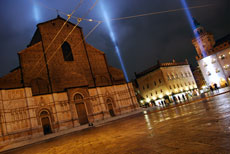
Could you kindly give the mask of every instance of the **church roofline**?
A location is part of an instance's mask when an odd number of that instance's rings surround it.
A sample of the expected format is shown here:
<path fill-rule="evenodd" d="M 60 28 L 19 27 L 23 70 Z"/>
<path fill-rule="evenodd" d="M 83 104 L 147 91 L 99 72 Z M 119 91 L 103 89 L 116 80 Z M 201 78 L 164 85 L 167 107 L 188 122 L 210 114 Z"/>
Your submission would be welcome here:
<path fill-rule="evenodd" d="M 37 24 L 37 28 L 40 24 L 41 25 L 54 21 L 58 19 L 60 19 L 64 21 L 66 21 L 66 19 L 62 18 L 59 14 L 56 18 L 43 22 Z M 72 26 L 76 26 L 77 25 L 69 21 L 67 21 L 68 23 L 74 25 Z M 77 27 L 81 29 L 83 28 L 79 26 L 78 26 Z"/>

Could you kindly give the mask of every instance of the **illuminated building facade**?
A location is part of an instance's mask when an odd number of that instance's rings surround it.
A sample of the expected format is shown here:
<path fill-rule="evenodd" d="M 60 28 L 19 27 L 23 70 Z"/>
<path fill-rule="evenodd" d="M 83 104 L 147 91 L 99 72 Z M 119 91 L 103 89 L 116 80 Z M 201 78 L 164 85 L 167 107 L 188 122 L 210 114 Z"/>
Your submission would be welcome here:
<path fill-rule="evenodd" d="M 216 83 L 219 87 L 225 87 L 229 81 L 230 71 L 230 35 L 228 35 L 220 39 L 215 41 L 213 34 L 212 34 L 208 32 L 197 22 L 195 22 L 196 27 L 194 30 L 194 34 L 195 32 L 200 33 L 198 37 L 193 39 L 192 42 L 196 50 L 198 55 L 196 58 L 202 73 L 205 79 L 207 86 L 208 86 L 212 85 Z M 201 43 L 202 45 L 203 51 L 202 50 L 200 46 Z M 205 54 L 201 53 L 205 52 Z"/>
<path fill-rule="evenodd" d="M 156 103 L 156 105 L 160 105 L 159 102 L 163 100 L 164 100 L 165 96 L 170 96 L 171 101 L 172 99 L 172 95 L 179 96 L 182 98 L 181 95 L 184 94 L 189 91 L 193 93 L 193 90 L 197 89 L 197 86 L 189 65 L 188 64 L 187 60 L 184 62 L 176 62 L 174 59 L 173 62 L 165 63 L 161 63 L 158 61 L 157 65 L 154 66 L 140 73 L 135 73 L 136 77 L 137 84 L 139 89 L 138 94 L 139 92 L 143 99 L 142 101 L 145 102 L 151 102 L 153 99 Z"/>
<path fill-rule="evenodd" d="M 65 19 L 58 17 L 54 19 L 37 25 L 36 31 L 29 45 L 23 50 L 18 53 L 19 59 L 19 66 L 8 74 L 0 78 L 0 145 L 3 146 L 19 141 L 23 141 L 33 138 L 38 138 L 47 134 L 59 132 L 63 130 L 74 131 L 78 126 L 86 124 L 92 123 L 118 115 L 133 111 L 139 106 L 136 99 L 132 83 L 127 83 L 125 79 L 122 71 L 114 67 L 108 66 L 104 52 L 101 51 L 86 43 L 84 39 L 81 27 L 76 27 L 72 33 L 70 33 L 75 25 L 68 21 L 62 30 L 50 46 L 51 41 L 66 21 Z M 64 40 L 68 34 L 68 39 Z"/>

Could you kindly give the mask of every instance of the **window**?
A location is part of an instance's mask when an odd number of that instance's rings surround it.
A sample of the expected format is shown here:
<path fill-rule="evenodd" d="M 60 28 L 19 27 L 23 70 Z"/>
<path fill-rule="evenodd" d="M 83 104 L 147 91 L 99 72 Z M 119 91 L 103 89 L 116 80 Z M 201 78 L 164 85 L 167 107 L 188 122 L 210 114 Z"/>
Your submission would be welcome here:
<path fill-rule="evenodd" d="M 149 84 L 147 84 L 147 90 L 149 88 Z"/>
<path fill-rule="evenodd" d="M 148 95 L 145 96 L 148 98 Z"/>
<path fill-rule="evenodd" d="M 161 83 L 161 80 L 159 78 L 159 83 Z"/>
<path fill-rule="evenodd" d="M 169 88 L 172 89 L 172 88 L 170 84 Z"/>
<path fill-rule="evenodd" d="M 186 77 L 188 77 L 187 71 L 185 74 Z"/>
<path fill-rule="evenodd" d="M 174 90 L 176 88 L 175 84 L 174 86 L 173 84 Z"/>
<path fill-rule="evenodd" d="M 176 73 L 175 77 L 176 75 L 176 78 L 179 78 L 178 74 Z"/>
<path fill-rule="evenodd" d="M 169 81 L 171 79 L 169 73 L 167 76 Z"/>
<path fill-rule="evenodd" d="M 208 71 L 207 74 L 209 76 L 212 74 Z"/>
<path fill-rule="evenodd" d="M 211 62 L 212 64 L 216 62 L 216 59 L 214 57 Z"/>
<path fill-rule="evenodd" d="M 230 67 L 229 66 L 227 63 L 224 67 L 225 71 L 226 70 Z"/>
<path fill-rule="evenodd" d="M 220 55 L 219 58 L 221 59 L 225 59 L 225 55 Z"/>
<path fill-rule="evenodd" d="M 152 92 L 151 95 L 152 97 Z"/>
<path fill-rule="evenodd" d="M 145 90 L 145 87 L 143 85 L 143 90 Z"/>
<path fill-rule="evenodd" d="M 73 61 L 74 60 L 73 57 L 72 51 L 70 46 L 69 43 L 65 42 L 64 42 L 61 47 L 62 47 L 62 51 L 63 55 L 65 61 Z"/>
<path fill-rule="evenodd" d="M 178 89 L 180 87 L 178 83 L 177 85 Z"/>
<path fill-rule="evenodd" d="M 163 92 L 162 88 L 161 90 L 160 90 L 162 94 Z"/>
<path fill-rule="evenodd" d="M 156 82 L 154 80 L 154 84 L 156 87 Z"/>
<path fill-rule="evenodd" d="M 156 91 L 155 93 L 157 94 L 159 92 Z"/>
<path fill-rule="evenodd" d="M 216 68 L 216 73 L 219 73 L 220 71 L 220 69 L 218 68 Z"/>
<path fill-rule="evenodd" d="M 207 65 L 207 63 L 204 63 L 203 66 L 206 67 Z"/>

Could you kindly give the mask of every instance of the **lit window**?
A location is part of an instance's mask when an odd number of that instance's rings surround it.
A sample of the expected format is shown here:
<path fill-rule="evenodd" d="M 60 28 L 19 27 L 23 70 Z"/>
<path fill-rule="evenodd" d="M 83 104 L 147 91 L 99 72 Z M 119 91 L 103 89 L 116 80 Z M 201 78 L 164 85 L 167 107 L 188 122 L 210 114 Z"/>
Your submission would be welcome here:
<path fill-rule="evenodd" d="M 171 79 L 169 73 L 167 76 L 169 81 Z"/>
<path fill-rule="evenodd" d="M 214 57 L 211 62 L 212 64 L 216 62 L 216 59 Z"/>
<path fill-rule="evenodd" d="M 178 74 L 176 72 L 176 78 L 179 78 Z"/>
<path fill-rule="evenodd" d="M 229 66 L 227 63 L 224 67 L 225 71 L 226 70 L 230 67 Z"/>
<path fill-rule="evenodd" d="M 207 63 L 204 63 L 203 66 L 206 67 L 207 65 Z"/>
<path fill-rule="evenodd" d="M 188 75 L 189 74 L 185 73 L 185 76 L 188 77 Z"/>
<path fill-rule="evenodd" d="M 219 58 L 221 59 L 225 59 L 225 55 L 220 55 Z"/>

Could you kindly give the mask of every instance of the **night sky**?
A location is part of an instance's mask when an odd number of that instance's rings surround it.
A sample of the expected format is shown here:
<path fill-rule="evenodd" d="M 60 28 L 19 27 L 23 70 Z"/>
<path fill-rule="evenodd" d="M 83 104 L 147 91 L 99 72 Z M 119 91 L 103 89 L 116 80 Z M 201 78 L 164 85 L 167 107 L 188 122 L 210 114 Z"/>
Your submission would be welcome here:
<path fill-rule="evenodd" d="M 134 72 L 139 72 L 156 64 L 157 59 L 163 62 L 171 61 L 174 57 L 178 61 L 183 61 L 186 57 L 191 64 L 195 66 L 195 60 L 196 52 L 191 42 L 193 34 L 184 11 L 168 13 L 117 21 L 111 23 L 119 46 L 124 63 L 130 79 L 134 77 Z M 1 44 L 0 57 L 0 76 L 4 75 L 19 65 L 17 53 L 28 45 L 36 29 L 36 24 L 55 18 L 57 14 L 55 10 L 45 8 L 45 6 L 57 9 L 70 14 L 80 0 L 0 0 L 0 13 L 1 17 L 0 32 L 0 40 Z M 146 13 L 177 9 L 183 7 L 179 0 L 98 0 L 100 1 L 88 16 L 88 18 L 103 20 L 102 10 L 99 3 L 103 3 L 110 17 L 113 18 L 123 17 Z M 213 33 L 216 39 L 220 38 L 230 33 L 230 0 L 187 0 L 188 6 L 196 6 L 210 4 L 214 5 L 204 8 L 192 9 L 191 13 L 209 32 Z M 101 24 L 90 36 L 87 40 L 88 43 L 106 53 L 109 64 L 119 68 L 120 66 L 118 59 L 115 53 L 114 46 L 110 38 L 106 24 Z M 80 17 L 84 15 L 88 8 L 92 5 L 95 0 L 85 0 L 82 6 L 78 9 L 74 15 Z M 96 23 L 84 21 L 80 25 L 83 29 L 85 36 Z M 75 24 L 77 20 L 71 19 Z M 66 19 L 66 16 L 59 14 L 64 18 Z"/>

